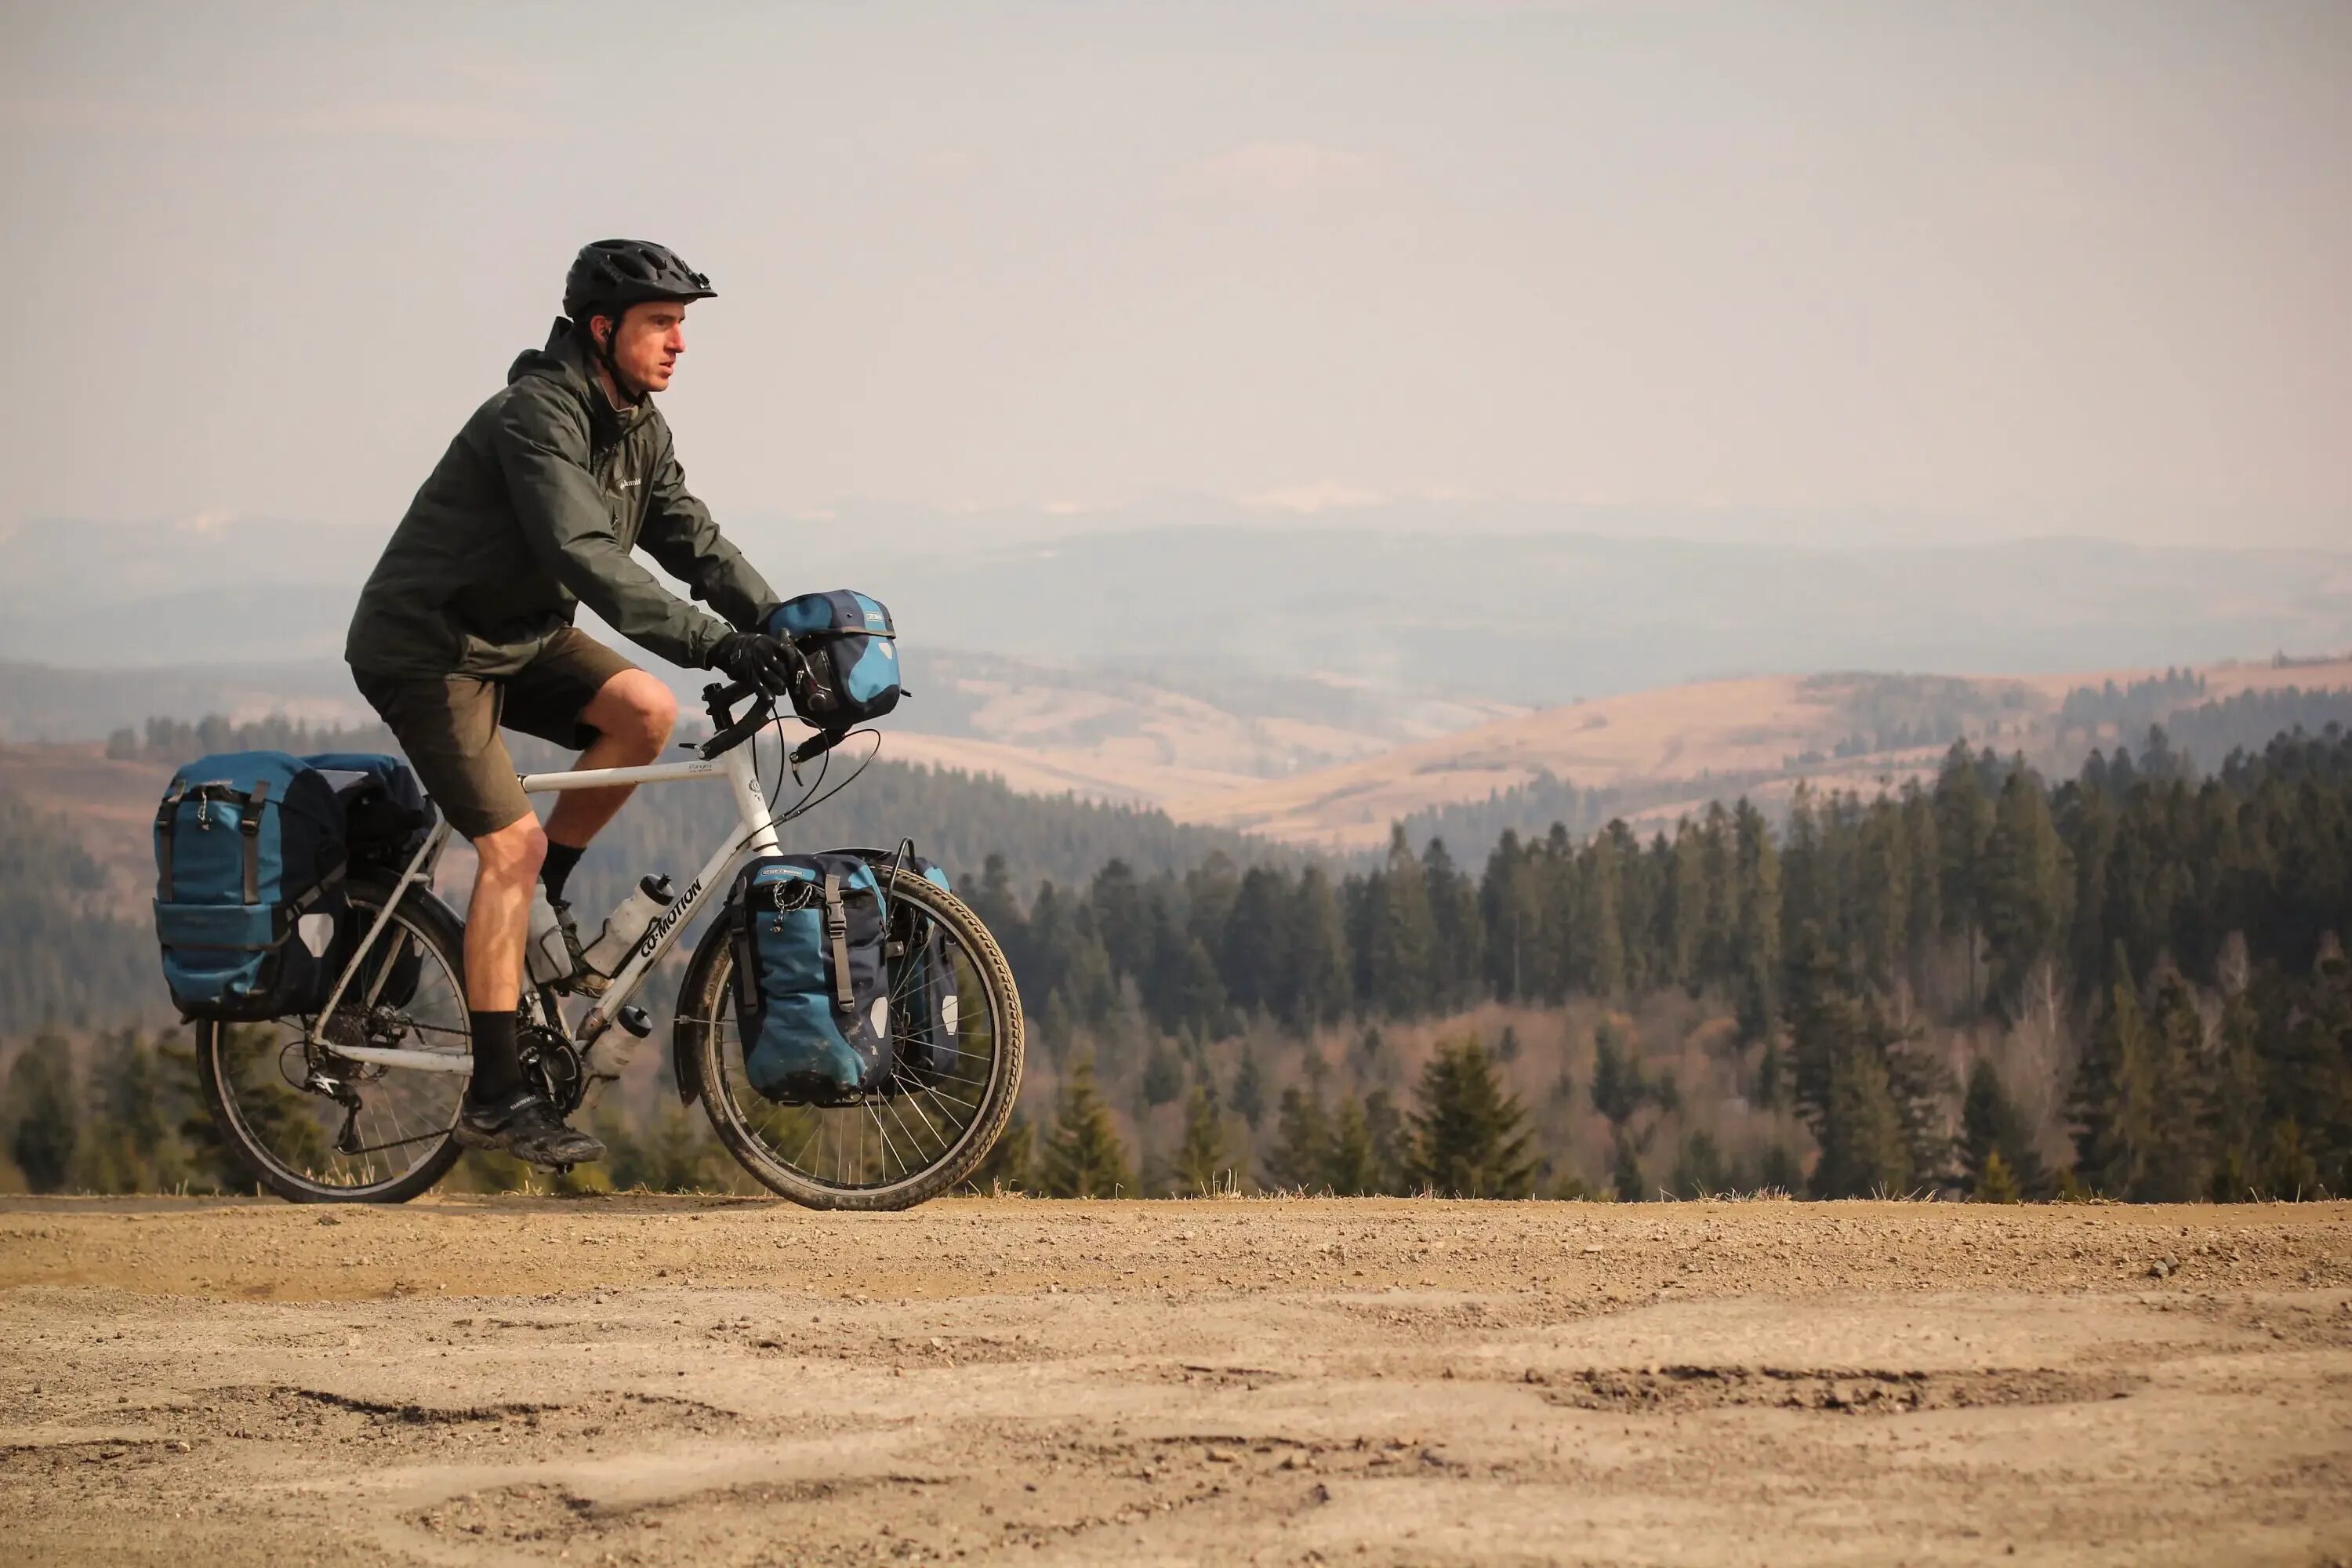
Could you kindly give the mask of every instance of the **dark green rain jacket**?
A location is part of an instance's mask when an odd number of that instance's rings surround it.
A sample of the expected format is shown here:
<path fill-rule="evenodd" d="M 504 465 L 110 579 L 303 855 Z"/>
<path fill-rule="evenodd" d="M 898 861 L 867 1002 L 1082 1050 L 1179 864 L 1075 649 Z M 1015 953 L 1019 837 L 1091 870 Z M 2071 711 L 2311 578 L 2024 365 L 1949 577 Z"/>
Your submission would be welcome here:
<path fill-rule="evenodd" d="M 508 384 L 475 412 L 417 494 L 362 589 L 347 637 L 346 661 L 362 675 L 407 679 L 510 676 L 528 665 L 583 603 L 623 636 L 676 664 L 701 668 L 711 647 L 733 629 L 755 629 L 779 600 L 687 489 L 667 424 L 650 400 L 617 412 L 592 370 L 587 350 L 568 321 L 559 320 L 544 351 L 524 352 L 510 367 Z M 631 553 L 641 547 L 719 616 L 698 609 L 662 585 Z"/>

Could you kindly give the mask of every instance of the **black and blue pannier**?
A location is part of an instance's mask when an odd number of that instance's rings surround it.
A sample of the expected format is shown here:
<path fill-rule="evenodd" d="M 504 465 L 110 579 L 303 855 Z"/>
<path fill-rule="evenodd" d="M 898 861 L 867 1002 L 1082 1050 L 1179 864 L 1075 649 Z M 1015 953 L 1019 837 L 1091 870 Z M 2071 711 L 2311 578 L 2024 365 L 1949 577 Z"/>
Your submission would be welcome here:
<path fill-rule="evenodd" d="M 740 872 L 730 897 L 737 1014 L 748 1080 L 760 1095 L 787 1104 L 843 1104 L 881 1089 L 895 1069 L 887 984 L 885 911 L 877 878 L 865 858 L 853 850 L 760 857 Z"/>
<path fill-rule="evenodd" d="M 407 764 L 399 757 L 380 753 L 320 753 L 303 759 L 309 765 L 323 773 L 333 789 L 341 810 L 350 865 L 354 872 L 380 870 L 396 875 L 405 868 L 437 820 L 437 814 Z"/>
<path fill-rule="evenodd" d="M 806 662 L 807 680 L 795 682 L 793 698 L 797 714 L 817 729 L 839 731 L 891 712 L 902 694 L 895 631 L 887 609 L 877 601 L 852 590 L 802 595 L 782 604 L 770 615 L 764 627 L 768 634 L 793 644 Z"/>
<path fill-rule="evenodd" d="M 406 870 L 437 820 L 437 813 L 407 764 L 398 756 L 381 753 L 320 753 L 303 760 L 324 775 L 333 789 L 341 812 L 350 870 L 354 875 L 376 874 L 389 880 Z M 424 953 L 414 939 L 403 941 L 396 931 L 380 935 L 363 967 L 348 986 L 345 1000 L 395 1008 L 404 1008 L 413 1000 L 423 975 Z M 373 911 L 350 910 L 331 961 L 337 973 L 348 963 L 373 922 Z"/>
<path fill-rule="evenodd" d="M 887 990 L 895 1008 L 897 1068 L 894 1082 L 931 1088 L 954 1075 L 954 1061 L 959 1053 L 959 994 L 944 928 L 907 900 L 899 899 L 888 907 L 885 952 Z M 892 856 L 879 851 L 863 851 L 877 863 L 890 861 L 907 868 L 945 891 L 953 890 L 946 872 L 936 864 L 907 850 Z"/>
<path fill-rule="evenodd" d="M 340 888 L 347 862 L 342 810 L 328 777 L 306 762 L 283 752 L 262 751 L 214 755 L 186 765 L 174 775 L 159 806 L 153 830 L 159 885 L 153 910 L 164 975 L 175 1005 L 187 1016 L 220 1020 L 257 1020 L 312 1011 L 321 1005 L 337 974 L 346 910 Z"/>

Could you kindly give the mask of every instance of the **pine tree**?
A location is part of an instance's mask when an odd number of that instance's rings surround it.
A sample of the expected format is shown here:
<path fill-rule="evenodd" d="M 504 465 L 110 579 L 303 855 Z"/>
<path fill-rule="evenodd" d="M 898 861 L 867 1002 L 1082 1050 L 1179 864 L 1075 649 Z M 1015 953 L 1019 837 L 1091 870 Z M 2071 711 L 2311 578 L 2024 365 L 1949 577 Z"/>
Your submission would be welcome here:
<path fill-rule="evenodd" d="M 1229 1152 L 1224 1124 L 1213 1088 L 1205 1082 L 1196 1082 L 1187 1102 L 1185 1126 L 1174 1164 L 1180 1193 L 1202 1196 L 1213 1194 L 1223 1174 L 1228 1170 Z"/>
<path fill-rule="evenodd" d="M 1265 1110 L 1265 1086 L 1255 1051 L 1244 1044 L 1234 1080 L 1231 1097 L 1233 1107 L 1253 1131 L 1259 1126 Z"/>
<path fill-rule="evenodd" d="M 1339 1196 L 1372 1195 L 1385 1190 L 1362 1104 L 1352 1093 L 1344 1099 L 1332 1129 L 1324 1183 Z"/>
<path fill-rule="evenodd" d="M 983 1194 L 1023 1191 L 1030 1183 L 1034 1155 L 1034 1130 L 1026 1117 L 1015 1111 L 996 1142 L 967 1180 L 970 1186 Z"/>
<path fill-rule="evenodd" d="M 1595 1062 L 1591 1091 L 1591 1104 L 1614 1128 L 1622 1129 L 1648 1100 L 1650 1091 L 1642 1073 L 1638 1044 L 1626 1038 L 1613 1016 L 1604 1016 L 1594 1030 Z"/>
<path fill-rule="evenodd" d="M 2021 763 L 2012 769 L 2001 789 L 1978 870 L 1980 922 L 1990 963 L 1989 997 L 2011 1020 L 2019 1018 L 2030 975 L 2040 964 L 2056 959 L 2066 927 L 2067 870 L 2063 848 L 2040 784 Z"/>
<path fill-rule="evenodd" d="M 1721 1153 L 1712 1135 L 1701 1129 L 1685 1136 L 1669 1184 L 1678 1196 L 1702 1200 L 1724 1192 L 1728 1186 Z"/>
<path fill-rule="evenodd" d="M 1453 1010 L 1465 1005 L 1477 995 L 1484 965 L 1484 931 L 1476 889 L 1468 878 L 1457 871 L 1442 838 L 1433 837 L 1425 847 L 1422 859 L 1422 874 L 1431 914 L 1433 942 L 1430 971 L 1431 1000 L 1439 1010 Z"/>
<path fill-rule="evenodd" d="M 1054 1126 L 1040 1154 L 1038 1174 L 1041 1189 L 1048 1195 L 1061 1197 L 1108 1197 L 1135 1194 L 1136 1185 L 1127 1152 L 1107 1105 L 1100 1100 L 1090 1058 L 1081 1058 L 1072 1064 L 1058 1100 Z"/>
<path fill-rule="evenodd" d="M 1427 1012 L 1433 999 L 1433 976 L 1436 941 L 1427 885 L 1420 861 L 1411 853 L 1401 824 L 1393 829 L 1378 901 L 1372 908 L 1365 963 L 1370 996 L 1386 1016 L 1414 1018 Z"/>
<path fill-rule="evenodd" d="M 1234 1006 L 1244 1012 L 1263 1009 L 1295 1023 L 1297 996 L 1289 977 L 1295 966 L 1288 950 L 1292 934 L 1292 893 L 1282 875 L 1267 867 L 1253 867 L 1244 875 L 1223 931 L 1222 969 Z"/>
<path fill-rule="evenodd" d="M 82 1131 L 75 1161 L 75 1185 L 92 1192 L 113 1193 L 171 1191 L 182 1185 L 194 1173 L 164 1104 L 164 1086 L 156 1054 L 132 1028 L 100 1040 L 91 1085 L 91 1116 Z"/>
<path fill-rule="evenodd" d="M 2203 1135 L 2207 1096 L 2203 1020 L 2187 982 L 2177 971 L 2167 971 L 2158 981 L 2156 1003 L 2148 1034 L 2148 1133 L 2129 1194 L 2136 1201 L 2192 1202 L 2205 1195 L 2210 1178 Z"/>
<path fill-rule="evenodd" d="M 1976 1202 L 2009 1205 L 2023 1201 L 2023 1188 L 1997 1148 L 1988 1152 L 1984 1164 L 1972 1184 L 1971 1194 Z"/>
<path fill-rule="evenodd" d="M 1267 1185 L 1277 1190 L 1311 1191 L 1320 1187 L 1329 1165 L 1330 1135 L 1327 1113 L 1319 1094 L 1295 1085 L 1283 1092 L 1277 1115 L 1276 1145 L 1266 1160 Z"/>
<path fill-rule="evenodd" d="M 2074 1128 L 2075 1175 L 2091 1192 L 2118 1197 L 2129 1193 L 2148 1139 L 2149 1047 L 2137 989 L 2130 979 L 2127 963 L 2117 954 L 2117 974 L 2078 1065 L 2068 1110 Z"/>
<path fill-rule="evenodd" d="M 1604 832 L 1589 842 L 1579 858 L 1576 875 L 1578 897 L 1573 927 L 1571 981 L 1584 993 L 1605 1000 L 1616 997 L 1624 990 L 1626 963 L 1620 911 L 1622 900 L 1622 868 L 1616 841 Z"/>
<path fill-rule="evenodd" d="M 1276 984 L 1272 1007 L 1277 1017 L 1297 1031 L 1339 1021 L 1353 1002 L 1350 982 L 1352 964 L 1339 904 L 1328 878 L 1318 867 L 1310 866 L 1300 874 L 1293 903 L 1290 973 Z"/>
<path fill-rule="evenodd" d="M 2023 1117 L 1989 1058 L 1979 1057 L 1971 1068 L 1963 1102 L 1961 1155 L 1963 1186 L 1973 1194 L 1979 1194 L 1991 1179 L 1990 1173 L 1997 1161 L 2005 1179 L 2020 1196 L 2039 1194 L 2046 1181 L 2045 1173 Z M 1985 1201 L 2017 1201 L 2015 1197 Z"/>
<path fill-rule="evenodd" d="M 1904 858 L 1909 868 L 1909 899 L 1906 927 L 1907 966 L 1915 977 L 1920 974 L 1942 929 L 1941 878 L 1942 854 L 1933 798 L 1915 782 L 1906 784 L 1902 796 L 1902 830 L 1906 847 Z"/>
<path fill-rule="evenodd" d="M 1941 857 L 1939 894 L 1945 934 L 1961 939 L 1967 963 L 1969 1008 L 1973 1012 L 1979 1005 L 1978 969 L 1983 851 L 1992 830 L 1992 812 L 1977 763 L 1964 742 L 1956 740 L 1945 759 L 1935 793 L 1936 835 Z"/>
<path fill-rule="evenodd" d="M 1661 918 L 1663 931 L 1661 965 L 1665 976 L 1696 995 L 1702 983 L 1701 964 L 1707 918 L 1707 889 L 1704 838 L 1687 817 L 1677 821 Z"/>
<path fill-rule="evenodd" d="M 1779 859 L 1766 819 L 1745 797 L 1737 804 L 1733 817 L 1737 845 L 1738 889 L 1735 984 L 1742 1032 L 1748 1039 L 1763 1038 L 1778 1019 L 1782 917 Z"/>
<path fill-rule="evenodd" d="M 1902 1194 L 1910 1188 L 1912 1161 L 1884 1060 L 1873 1050 L 1849 1049 L 1839 1052 L 1831 1069 L 1827 1101 L 1818 1134 L 1822 1153 L 1812 1179 L 1816 1196 L 1835 1198 Z"/>
<path fill-rule="evenodd" d="M 1171 1042 L 1162 1037 L 1155 1039 L 1146 1059 L 1140 1088 L 1143 1102 L 1149 1109 L 1172 1102 L 1182 1092 L 1184 1075 L 1183 1061 Z"/>
<path fill-rule="evenodd" d="M 1882 795 L 1869 807 L 1861 830 L 1854 889 L 1863 957 L 1868 977 L 1882 992 L 1891 994 L 1908 968 L 1911 869 L 1901 810 L 1891 798 Z"/>
<path fill-rule="evenodd" d="M 1475 1037 L 1455 1045 L 1441 1045 L 1423 1075 L 1414 1124 L 1413 1183 L 1445 1196 L 1517 1198 L 1532 1194 L 1537 1163 L 1526 1152 L 1529 1135 L 1522 1127 L 1524 1113 L 1516 1098 L 1502 1090 L 1483 1048 Z"/>
<path fill-rule="evenodd" d="M 1371 1150 L 1375 1174 L 1374 1190 L 1387 1194 L 1405 1192 L 1411 1161 L 1411 1128 L 1388 1089 L 1374 1089 L 1364 1099 L 1364 1116 Z"/>
<path fill-rule="evenodd" d="M 1645 1179 L 1640 1165 L 1636 1142 L 1622 1126 L 1615 1129 L 1612 1135 L 1613 1151 L 1612 1185 L 1619 1202 L 1644 1202 L 1649 1196 Z"/>
<path fill-rule="evenodd" d="M 9 1072 L 8 1108 L 14 1119 L 9 1129 L 8 1152 L 32 1193 L 47 1194 L 63 1190 L 73 1169 L 81 1122 L 64 1040 L 44 1034 L 19 1053 Z"/>

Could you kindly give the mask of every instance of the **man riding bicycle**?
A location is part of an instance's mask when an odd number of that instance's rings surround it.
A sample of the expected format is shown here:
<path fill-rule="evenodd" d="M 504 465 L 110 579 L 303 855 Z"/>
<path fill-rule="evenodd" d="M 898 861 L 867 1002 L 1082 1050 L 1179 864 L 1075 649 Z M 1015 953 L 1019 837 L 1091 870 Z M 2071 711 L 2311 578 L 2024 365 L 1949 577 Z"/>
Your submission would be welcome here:
<path fill-rule="evenodd" d="M 499 1148 L 533 1165 L 565 1166 L 604 1157 L 597 1140 L 566 1125 L 521 1077 L 516 1031 L 534 884 L 543 885 L 577 956 L 564 884 L 587 846 L 632 793 L 631 785 L 565 793 L 542 827 L 522 793 L 499 726 L 580 748 L 579 769 L 639 766 L 658 758 L 677 716 L 669 688 L 572 625 L 582 603 L 634 642 L 677 664 L 709 668 L 780 692 L 789 680 L 786 648 L 757 629 L 780 601 L 687 489 L 667 425 L 649 395 L 667 388 L 683 349 L 682 321 L 691 301 L 716 297 L 708 279 L 658 244 L 606 239 L 583 248 L 567 276 L 562 311 L 544 348 L 518 356 L 504 388 L 476 410 L 418 492 L 362 591 L 344 651 L 361 693 L 384 720 L 425 789 L 478 855 L 464 952 L 474 1069 L 456 1135 L 469 1147 Z M 641 547 L 717 616 L 667 590 L 631 553 Z"/>

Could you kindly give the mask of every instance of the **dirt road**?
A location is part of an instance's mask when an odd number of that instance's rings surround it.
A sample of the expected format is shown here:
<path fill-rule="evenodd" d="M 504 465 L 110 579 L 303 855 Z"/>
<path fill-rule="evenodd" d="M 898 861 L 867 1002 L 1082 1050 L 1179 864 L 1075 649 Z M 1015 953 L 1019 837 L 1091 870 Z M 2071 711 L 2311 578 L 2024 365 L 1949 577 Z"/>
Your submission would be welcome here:
<path fill-rule="evenodd" d="M 2352 1205 L 2158 1209 L 1778 1203 L 1612 1205 L 1257 1201 L 1129 1205 L 971 1200 L 887 1217 L 824 1216 L 754 1202 L 621 1199 L 431 1201 L 391 1211 L 159 1201 L 6 1200 L 0 1211 L 0 1559 L 10 1563 L 405 1564 L 1013 1563 L 2352 1563 Z"/>

